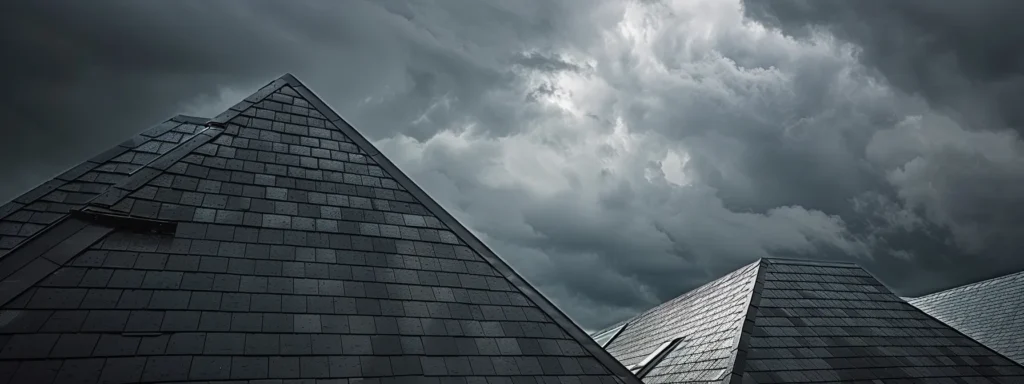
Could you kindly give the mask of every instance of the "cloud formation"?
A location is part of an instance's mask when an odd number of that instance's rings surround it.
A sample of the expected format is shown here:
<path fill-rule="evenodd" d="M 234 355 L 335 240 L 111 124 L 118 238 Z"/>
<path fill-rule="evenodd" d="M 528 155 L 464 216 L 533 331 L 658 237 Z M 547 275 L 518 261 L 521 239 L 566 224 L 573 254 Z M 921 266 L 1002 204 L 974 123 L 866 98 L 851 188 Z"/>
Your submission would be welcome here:
<path fill-rule="evenodd" d="M 910 87 L 871 58 L 870 39 L 859 37 L 811 3 L 765 3 L 759 8 L 736 1 L 592 1 L 443 2 L 417 1 L 275 2 L 74 2 L 54 8 L 37 2 L 13 5 L 0 15 L 4 49 L 26 59 L 5 61 L 11 99 L 0 107 L 8 139 L 0 143 L 4 184 L 0 197 L 11 197 L 99 150 L 177 112 L 213 116 L 282 72 L 292 72 L 313 88 L 447 208 L 586 329 L 594 329 L 619 320 L 762 256 L 783 256 L 859 261 L 901 294 L 917 294 L 1021 265 L 1009 251 L 1018 246 L 1023 159 L 1011 115 L 983 128 L 972 113 L 991 106 L 984 86 L 977 99 L 947 103 L 919 82 Z M 914 20 L 890 10 L 893 26 Z"/>

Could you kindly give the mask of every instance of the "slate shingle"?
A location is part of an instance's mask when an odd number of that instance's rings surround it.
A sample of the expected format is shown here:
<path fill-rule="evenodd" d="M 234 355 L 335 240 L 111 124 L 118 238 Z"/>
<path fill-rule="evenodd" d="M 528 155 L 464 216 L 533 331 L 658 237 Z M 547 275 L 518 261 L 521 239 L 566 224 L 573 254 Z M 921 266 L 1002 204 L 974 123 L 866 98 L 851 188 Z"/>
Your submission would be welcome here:
<path fill-rule="evenodd" d="M 642 371 L 644 381 L 651 383 L 708 382 L 728 379 L 762 383 L 813 381 L 831 382 L 865 380 L 900 381 L 924 381 L 945 379 L 1014 381 L 1024 377 L 1023 367 L 992 352 L 975 341 L 959 334 L 897 297 L 860 267 L 850 264 L 778 259 L 763 259 L 595 335 L 624 365 L 633 366 L 649 356 L 662 344 L 680 335 L 681 342 Z M 581 358 L 539 359 L 542 372 L 562 374 L 596 373 L 600 371 L 574 340 L 542 340 L 535 343 L 523 340 L 507 341 L 502 354 L 516 354 L 528 351 Z M 478 346 L 485 355 L 493 347 L 485 343 Z"/>
<path fill-rule="evenodd" d="M 1024 364 L 1024 343 L 1019 341 L 1024 339 L 1024 311 L 1019 310 L 1024 299 L 1024 272 L 1019 272 L 966 285 L 908 300 L 911 304 L 952 327 L 1020 364 Z"/>
<path fill-rule="evenodd" d="M 509 377 L 527 372 L 515 360 L 461 359 L 444 366 L 447 356 L 480 354 L 477 339 L 519 334 L 530 341 L 566 337 L 563 325 L 580 332 L 559 313 L 546 317 L 524 295 L 516 308 L 499 298 L 516 289 L 483 256 L 463 245 L 447 225 L 460 227 L 448 218 L 438 219 L 423 204 L 436 204 L 405 192 L 416 188 L 384 158 L 365 155 L 378 152 L 289 75 L 204 126 L 206 120 L 181 118 L 139 138 L 66 176 L 106 182 L 101 189 L 57 190 L 66 180 L 53 181 L 21 198 L 0 217 L 1 252 L 62 217 L 74 204 L 90 204 L 122 213 L 174 222 L 174 234 L 118 229 L 77 256 L 22 297 L 6 304 L 4 310 L 21 310 L 17 319 L 0 326 L 0 365 L 19 359 L 53 357 L 52 366 L 32 361 L 21 362 L 13 375 L 39 374 L 45 380 L 76 377 L 126 382 L 139 381 L 307 379 L 434 375 L 472 377 L 490 382 L 511 382 Z M 523 353 L 516 339 L 493 345 L 496 352 L 516 357 Z M 571 355 L 610 357 L 592 345 Z M 495 321 L 483 327 L 481 304 L 496 305 L 485 313 Z M 33 210 L 36 199 L 64 213 Z M 473 304 L 471 297 L 488 298 L 495 293 L 497 299 Z M 440 360 L 423 361 L 426 353 L 439 354 Z M 89 195 L 108 192 L 91 203 Z M 436 338 L 424 343 L 424 332 Z M 608 373 L 594 371 L 592 380 Z"/>

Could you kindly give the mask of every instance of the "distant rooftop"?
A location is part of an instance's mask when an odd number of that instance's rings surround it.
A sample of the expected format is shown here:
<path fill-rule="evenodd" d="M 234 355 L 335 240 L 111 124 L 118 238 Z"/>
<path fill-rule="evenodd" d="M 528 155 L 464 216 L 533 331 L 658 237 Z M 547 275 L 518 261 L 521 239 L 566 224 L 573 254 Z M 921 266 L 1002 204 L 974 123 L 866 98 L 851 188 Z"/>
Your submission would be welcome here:
<path fill-rule="evenodd" d="M 762 259 L 623 322 L 593 334 L 609 352 L 647 383 L 757 383 L 891 381 L 928 382 L 1024 382 L 1024 367 L 988 348 L 919 310 L 894 294 L 865 270 L 854 264 L 782 259 Z"/>
<path fill-rule="evenodd" d="M 1024 364 L 1024 272 L 1020 272 L 965 285 L 916 298 L 907 299 L 910 303 L 956 329 L 1001 353 L 1019 363 Z"/>

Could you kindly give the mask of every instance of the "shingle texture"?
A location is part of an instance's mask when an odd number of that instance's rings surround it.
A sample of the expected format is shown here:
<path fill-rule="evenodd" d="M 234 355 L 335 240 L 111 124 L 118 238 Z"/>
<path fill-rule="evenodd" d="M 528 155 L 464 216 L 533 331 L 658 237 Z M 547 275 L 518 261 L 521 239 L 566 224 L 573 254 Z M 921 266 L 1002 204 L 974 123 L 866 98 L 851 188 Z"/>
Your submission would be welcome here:
<path fill-rule="evenodd" d="M 649 383 L 681 383 L 722 381 L 752 383 L 831 382 L 948 382 L 1013 383 L 1024 382 L 1024 368 L 919 310 L 896 296 L 864 270 L 852 264 L 775 259 L 764 259 L 631 319 L 625 329 L 606 349 L 628 366 L 665 341 L 683 335 L 683 342 L 642 379 Z"/>
<path fill-rule="evenodd" d="M 428 383 L 638 383 L 630 374 L 558 312 L 538 301 L 535 291 L 482 255 L 474 240 L 458 235 L 467 231 L 438 216 L 408 189 L 407 179 L 397 178 L 375 160 L 376 150 L 345 134 L 320 103 L 288 75 L 217 118 L 221 124 L 174 155 L 161 158 L 92 201 L 92 205 L 128 216 L 177 223 L 173 235 L 118 228 L 4 305 L 0 315 L 0 382 L 144 382 L 305 379 L 339 383 Z"/>
<path fill-rule="evenodd" d="M 1024 364 L 1024 271 L 958 287 L 917 298 L 909 299 L 910 303 L 938 319 L 1021 364 Z"/>
<path fill-rule="evenodd" d="M 757 275 L 757 263 L 745 267 L 648 311 L 632 320 L 606 349 L 627 366 L 639 363 L 663 343 L 676 337 L 684 337 L 682 343 L 665 357 L 645 378 L 646 383 L 703 382 L 716 382 L 727 376 L 731 363 L 730 359 L 737 343 Z"/>
<path fill-rule="evenodd" d="M 0 206 L 0 256 L 50 225 L 65 217 L 70 210 L 83 206 L 113 185 L 122 181 L 135 172 L 194 136 L 203 129 L 204 120 L 185 116 L 176 116 L 65 172 L 53 179 Z"/>

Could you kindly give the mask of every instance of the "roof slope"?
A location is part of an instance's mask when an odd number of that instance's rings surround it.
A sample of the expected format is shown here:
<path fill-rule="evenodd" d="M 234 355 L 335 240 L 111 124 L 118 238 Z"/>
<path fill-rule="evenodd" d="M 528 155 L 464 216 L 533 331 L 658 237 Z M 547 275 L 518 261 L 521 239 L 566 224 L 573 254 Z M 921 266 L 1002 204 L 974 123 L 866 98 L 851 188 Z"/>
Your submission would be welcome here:
<path fill-rule="evenodd" d="M 145 382 L 280 379 L 372 378 L 381 382 L 451 383 L 638 383 L 637 379 L 473 236 L 295 78 L 286 74 L 202 127 L 200 131 L 92 199 L 86 209 L 78 210 L 0 257 L 0 382 Z"/>
<path fill-rule="evenodd" d="M 126 141 L 68 170 L 49 181 L 25 193 L 0 207 L 0 257 L 43 229 L 63 218 L 72 210 L 80 207 L 139 169 L 194 136 L 203 129 L 207 119 L 179 115 L 145 131 Z"/>
<path fill-rule="evenodd" d="M 663 343 L 677 337 L 683 337 L 682 344 L 673 351 L 649 373 L 643 378 L 646 383 L 691 382 L 718 382 L 729 375 L 732 361 L 757 274 L 757 263 L 754 263 L 641 314 L 629 322 L 621 332 L 606 348 L 627 367 L 640 362 Z"/>
<path fill-rule="evenodd" d="M 943 379 L 963 379 L 975 382 L 1019 382 L 1024 379 L 1024 368 L 917 309 L 895 295 L 863 269 L 853 264 L 780 259 L 763 259 L 636 317 L 628 322 L 624 331 L 606 348 L 628 366 L 672 337 L 684 335 L 683 341 L 641 379 L 648 383 L 731 382 L 756 383 L 891 381 L 939 382 Z M 624 338 L 635 323 L 634 333 Z M 693 324 L 680 330 L 681 323 Z M 711 305 L 693 305 L 706 302 Z"/>
<path fill-rule="evenodd" d="M 908 300 L 912 304 L 929 314 L 1019 363 L 1024 364 L 1024 271 L 1008 275 L 966 285 Z"/>

